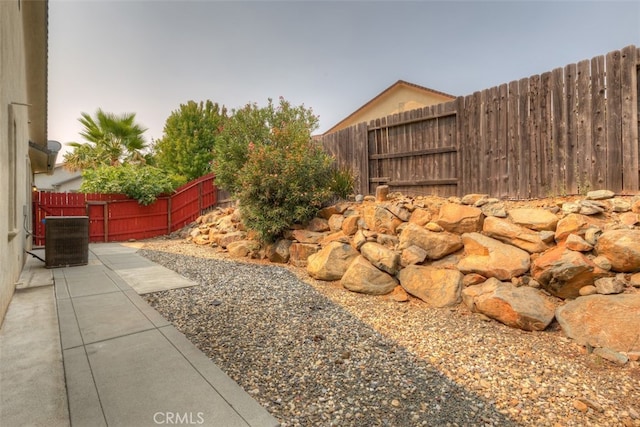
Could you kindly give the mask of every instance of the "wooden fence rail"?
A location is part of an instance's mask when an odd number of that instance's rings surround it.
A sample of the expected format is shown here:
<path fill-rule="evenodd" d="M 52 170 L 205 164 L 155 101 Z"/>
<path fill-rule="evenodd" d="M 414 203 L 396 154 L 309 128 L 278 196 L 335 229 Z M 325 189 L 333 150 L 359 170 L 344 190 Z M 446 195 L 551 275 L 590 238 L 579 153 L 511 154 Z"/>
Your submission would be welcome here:
<path fill-rule="evenodd" d="M 609 189 L 621 194 L 637 193 L 640 189 L 639 144 L 639 97 L 640 49 L 629 45 L 621 50 L 468 95 L 447 103 L 384 117 L 323 136 L 319 139 L 327 151 L 335 157 L 341 166 L 349 168 L 358 175 L 357 191 L 363 194 L 372 194 L 380 183 L 409 195 L 434 194 L 446 196 L 473 193 L 486 193 L 496 197 L 522 199 L 581 193 L 597 189 Z"/>
<path fill-rule="evenodd" d="M 123 195 L 35 192 L 33 201 L 34 223 L 34 245 L 41 246 L 45 244 L 46 216 L 89 216 L 89 242 L 110 242 L 143 239 L 168 234 L 181 228 L 193 221 L 206 210 L 217 205 L 217 189 L 214 183 L 214 174 L 209 174 L 182 186 L 171 195 L 159 197 L 155 203 L 143 207 L 135 200 L 130 199 Z"/>

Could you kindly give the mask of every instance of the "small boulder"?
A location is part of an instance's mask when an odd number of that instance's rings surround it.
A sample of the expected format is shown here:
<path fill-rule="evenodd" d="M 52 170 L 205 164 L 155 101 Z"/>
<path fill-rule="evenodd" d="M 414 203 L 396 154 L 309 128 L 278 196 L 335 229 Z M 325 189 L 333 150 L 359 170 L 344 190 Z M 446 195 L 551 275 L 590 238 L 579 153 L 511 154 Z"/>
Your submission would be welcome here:
<path fill-rule="evenodd" d="M 495 217 L 487 217 L 484 221 L 483 228 L 483 232 L 487 235 L 503 242 L 517 247 L 531 253 L 542 252 L 550 248 L 541 238 L 540 234 L 527 228 L 514 224 L 507 220 Z"/>
<path fill-rule="evenodd" d="M 597 279 L 594 284 L 598 294 L 606 295 L 615 294 L 619 294 L 623 292 L 625 288 L 626 283 L 618 277 L 602 277 L 604 278 Z"/>
<path fill-rule="evenodd" d="M 640 271 L 640 230 L 613 230 L 606 231 L 600 236 L 596 245 L 596 250 L 599 256 L 604 256 L 611 262 L 612 270 L 619 272 L 631 272 Z"/>
<path fill-rule="evenodd" d="M 412 213 L 410 219 L 409 217 L 409 222 L 413 223 L 417 225 L 422 226 L 426 225 L 427 223 L 431 221 L 431 216 L 430 212 L 426 210 L 421 208 L 416 208 Z"/>
<path fill-rule="evenodd" d="M 368 242 L 363 245 L 360 249 L 361 255 L 369 261 L 373 265 L 379 269 L 393 275 L 395 275 L 398 270 L 400 262 L 400 255 L 394 251 L 378 243 Z"/>
<path fill-rule="evenodd" d="M 560 220 L 557 225 L 555 233 L 555 240 L 559 243 L 563 241 L 571 234 L 575 234 L 580 236 L 584 236 L 587 229 L 591 227 L 593 223 L 587 216 L 574 213 L 568 215 Z"/>
<path fill-rule="evenodd" d="M 584 239 L 579 236 L 574 234 L 570 234 L 566 240 L 565 245 L 568 249 L 581 252 L 588 252 L 592 250 L 593 246 Z"/>
<path fill-rule="evenodd" d="M 329 223 L 328 220 L 324 219 L 325 218 L 314 217 L 308 223 L 306 227 L 307 230 L 314 232 L 320 232 L 329 231 L 330 229 Z"/>
<path fill-rule="evenodd" d="M 255 241 L 251 240 L 241 240 L 230 243 L 227 247 L 228 252 L 231 257 L 237 258 L 252 257 L 257 254 L 261 247 L 259 243 Z"/>
<path fill-rule="evenodd" d="M 529 253 L 523 250 L 478 233 L 468 233 L 461 235 L 465 250 L 465 257 L 457 264 L 457 268 L 464 274 L 477 273 L 487 277 L 495 277 L 500 280 L 510 280 L 512 277 L 521 275 L 528 271 L 530 267 L 530 260 Z"/>
<path fill-rule="evenodd" d="M 458 304 L 461 300 L 462 281 L 463 277 L 461 273 L 455 270 L 437 269 L 421 266 L 411 265 L 401 270 L 398 276 L 401 285 L 408 293 L 417 297 L 435 307 L 446 307 Z"/>
<path fill-rule="evenodd" d="M 348 244 L 339 242 L 332 242 L 308 258 L 307 271 L 311 277 L 320 280 L 331 281 L 341 279 L 351 263 L 359 254 L 353 247 Z"/>
<path fill-rule="evenodd" d="M 429 259 L 439 259 L 462 248 L 463 245 L 461 237 L 459 235 L 447 232 L 435 232 L 429 231 L 424 228 L 412 223 L 407 223 L 400 235 L 398 249 L 403 250 L 411 246 L 417 246 L 425 250 Z"/>
<path fill-rule="evenodd" d="M 508 214 L 508 218 L 514 223 L 533 230 L 540 231 L 544 230 L 551 231 L 555 231 L 559 219 L 556 215 L 548 210 L 539 208 L 517 208 L 509 210 Z"/>
<path fill-rule="evenodd" d="M 390 293 L 398 284 L 397 280 L 392 276 L 380 270 L 373 265 L 362 256 L 358 256 L 351 264 L 341 279 L 341 283 L 344 288 L 354 292 L 362 293 L 372 295 L 382 295 Z"/>
<path fill-rule="evenodd" d="M 266 251 L 266 256 L 270 262 L 277 263 L 288 263 L 290 256 L 290 247 L 293 241 L 285 239 L 280 239 L 272 244 L 267 246 Z"/>
<path fill-rule="evenodd" d="M 481 231 L 484 216 L 481 209 L 475 207 L 450 203 L 446 203 L 440 207 L 439 215 L 435 222 L 445 230 L 454 233 L 460 234 Z"/>
<path fill-rule="evenodd" d="M 616 194 L 612 191 L 608 190 L 597 190 L 593 191 L 589 191 L 585 197 L 589 200 L 598 200 L 609 199 L 613 198 Z"/>
<path fill-rule="evenodd" d="M 305 243 L 293 242 L 289 248 L 290 255 L 289 262 L 293 265 L 300 267 L 306 267 L 308 263 L 308 258 L 313 254 L 317 253 L 320 249 L 319 245 Z"/>
<path fill-rule="evenodd" d="M 539 291 L 530 287 L 516 287 L 507 282 L 502 282 L 495 278 L 490 278 L 485 283 L 465 288 L 462 292 L 465 303 L 472 311 L 479 312 L 508 326 L 529 331 L 535 331 L 544 330 L 553 320 L 556 306 Z"/>
<path fill-rule="evenodd" d="M 617 295 L 591 295 L 578 298 L 556 309 L 556 317 L 565 335 L 573 339 L 580 345 L 609 348 L 619 352 L 636 352 L 640 350 L 640 294 L 619 294 Z"/>
<path fill-rule="evenodd" d="M 346 217 L 345 217 L 342 223 L 341 228 L 344 234 L 348 236 L 352 236 L 358 231 L 359 227 L 360 215 L 351 215 Z"/>
<path fill-rule="evenodd" d="M 583 286 L 592 285 L 595 280 L 606 275 L 605 271 L 601 269 L 592 261 L 579 252 L 568 249 L 565 246 L 561 245 L 547 251 L 534 260 L 531 267 L 531 274 L 534 279 L 541 283 L 543 287 L 554 295 L 564 299 L 569 298 L 575 298 L 579 296 L 579 291 Z"/>
<path fill-rule="evenodd" d="M 420 264 L 426 260 L 427 256 L 427 251 L 416 245 L 411 245 L 403 250 L 401 256 L 401 264 L 404 268 L 409 265 Z"/>

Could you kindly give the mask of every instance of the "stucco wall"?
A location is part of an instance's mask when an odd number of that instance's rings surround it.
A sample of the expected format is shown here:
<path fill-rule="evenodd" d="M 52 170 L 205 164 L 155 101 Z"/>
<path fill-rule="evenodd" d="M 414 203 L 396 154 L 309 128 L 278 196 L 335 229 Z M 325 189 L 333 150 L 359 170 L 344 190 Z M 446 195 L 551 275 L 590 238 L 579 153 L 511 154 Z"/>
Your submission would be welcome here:
<path fill-rule="evenodd" d="M 362 122 L 367 122 L 371 120 L 402 112 L 450 101 L 451 98 L 435 93 L 426 93 L 407 86 L 401 85 L 377 99 L 371 104 L 366 106 L 352 116 L 348 118 L 335 129 L 331 131 L 343 129 Z"/>
<path fill-rule="evenodd" d="M 29 119 L 24 41 L 23 21 L 22 14 L 25 6 L 16 1 L 0 1 L 0 93 L 0 190 L 0 256 L 0 324 L 4 316 L 8 305 L 11 299 L 25 259 L 25 249 L 29 247 L 30 240 L 25 231 L 25 215 L 30 215 L 31 175 L 28 153 L 29 129 Z M 13 203 L 10 199 L 12 194 L 15 194 L 15 218 L 10 225 L 10 209 Z M 15 158 L 15 166 L 12 168 L 10 157 Z M 10 191 L 10 186 L 15 187 L 15 192 Z"/>

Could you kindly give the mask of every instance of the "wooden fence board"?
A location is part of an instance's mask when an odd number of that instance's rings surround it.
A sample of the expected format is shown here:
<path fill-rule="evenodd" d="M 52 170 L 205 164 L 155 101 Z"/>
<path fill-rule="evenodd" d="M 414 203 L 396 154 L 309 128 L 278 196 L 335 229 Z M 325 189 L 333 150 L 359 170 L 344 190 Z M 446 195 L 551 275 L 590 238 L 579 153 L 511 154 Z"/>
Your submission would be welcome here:
<path fill-rule="evenodd" d="M 534 79 L 530 79 L 532 88 L 531 92 L 535 94 L 530 107 L 530 115 L 532 123 L 530 127 L 530 143 L 537 148 L 538 158 L 537 171 L 535 184 L 536 188 L 532 193 L 532 197 L 546 197 L 551 194 L 554 187 L 554 149 L 552 137 L 551 102 L 551 72 L 546 72 L 541 74 L 538 81 L 539 85 L 535 86 Z"/>
<path fill-rule="evenodd" d="M 599 56 L 592 59 L 591 63 L 592 87 L 592 149 L 593 178 L 591 182 L 593 190 L 602 189 L 606 189 L 607 181 L 607 172 L 608 166 L 606 137 L 607 139 L 606 122 L 606 97 L 605 74 L 605 56 Z"/>
<path fill-rule="evenodd" d="M 566 192 L 569 194 L 578 194 L 577 176 L 579 173 L 577 161 L 577 151 L 576 114 L 577 116 L 576 84 L 577 64 L 570 64 L 564 67 L 564 97 L 566 101 L 564 105 L 566 122 Z"/>
<path fill-rule="evenodd" d="M 590 183 L 593 178 L 592 128 L 591 121 L 591 113 L 592 109 L 591 104 L 590 81 L 590 63 L 587 59 L 578 63 L 577 68 L 577 80 L 576 99 L 577 103 L 576 118 L 576 137 L 578 144 L 577 165 L 578 173 L 577 178 L 578 192 L 585 193 L 590 190 Z"/>
<path fill-rule="evenodd" d="M 622 165 L 621 139 L 622 135 L 621 120 L 621 56 L 620 51 L 614 51 L 607 54 L 606 59 L 606 120 L 607 124 L 606 128 L 607 136 L 607 160 L 608 166 L 606 180 L 606 188 L 619 193 L 622 189 L 622 177 L 620 173 Z"/>
<path fill-rule="evenodd" d="M 621 137 L 623 158 L 622 156 L 623 180 L 622 191 L 626 193 L 633 193 L 638 189 L 639 185 L 638 142 L 638 103 L 637 74 L 638 66 L 637 49 L 633 46 L 626 46 L 621 53 L 621 117 L 622 133 Z"/>

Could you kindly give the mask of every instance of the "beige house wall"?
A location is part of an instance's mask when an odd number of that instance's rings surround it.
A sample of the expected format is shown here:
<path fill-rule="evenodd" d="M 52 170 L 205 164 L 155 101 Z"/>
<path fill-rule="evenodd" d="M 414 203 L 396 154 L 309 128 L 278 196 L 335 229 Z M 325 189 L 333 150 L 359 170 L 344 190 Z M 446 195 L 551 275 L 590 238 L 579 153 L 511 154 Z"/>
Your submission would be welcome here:
<path fill-rule="evenodd" d="M 399 85 L 388 92 L 383 94 L 368 105 L 367 104 L 340 123 L 336 127 L 331 129 L 331 132 L 339 130 L 364 122 L 402 112 L 438 104 L 449 101 L 454 98 L 436 93 L 426 92 L 407 85 Z"/>
<path fill-rule="evenodd" d="M 46 30 L 47 2 L 0 1 L 0 190 L 0 326 L 13 294 L 26 258 L 25 250 L 31 249 L 31 200 L 32 182 L 31 161 L 29 155 L 29 140 L 35 140 L 46 145 Z M 26 71 L 35 59 L 45 64 L 44 68 Z M 39 38 L 33 39 L 34 27 L 39 33 Z"/>

